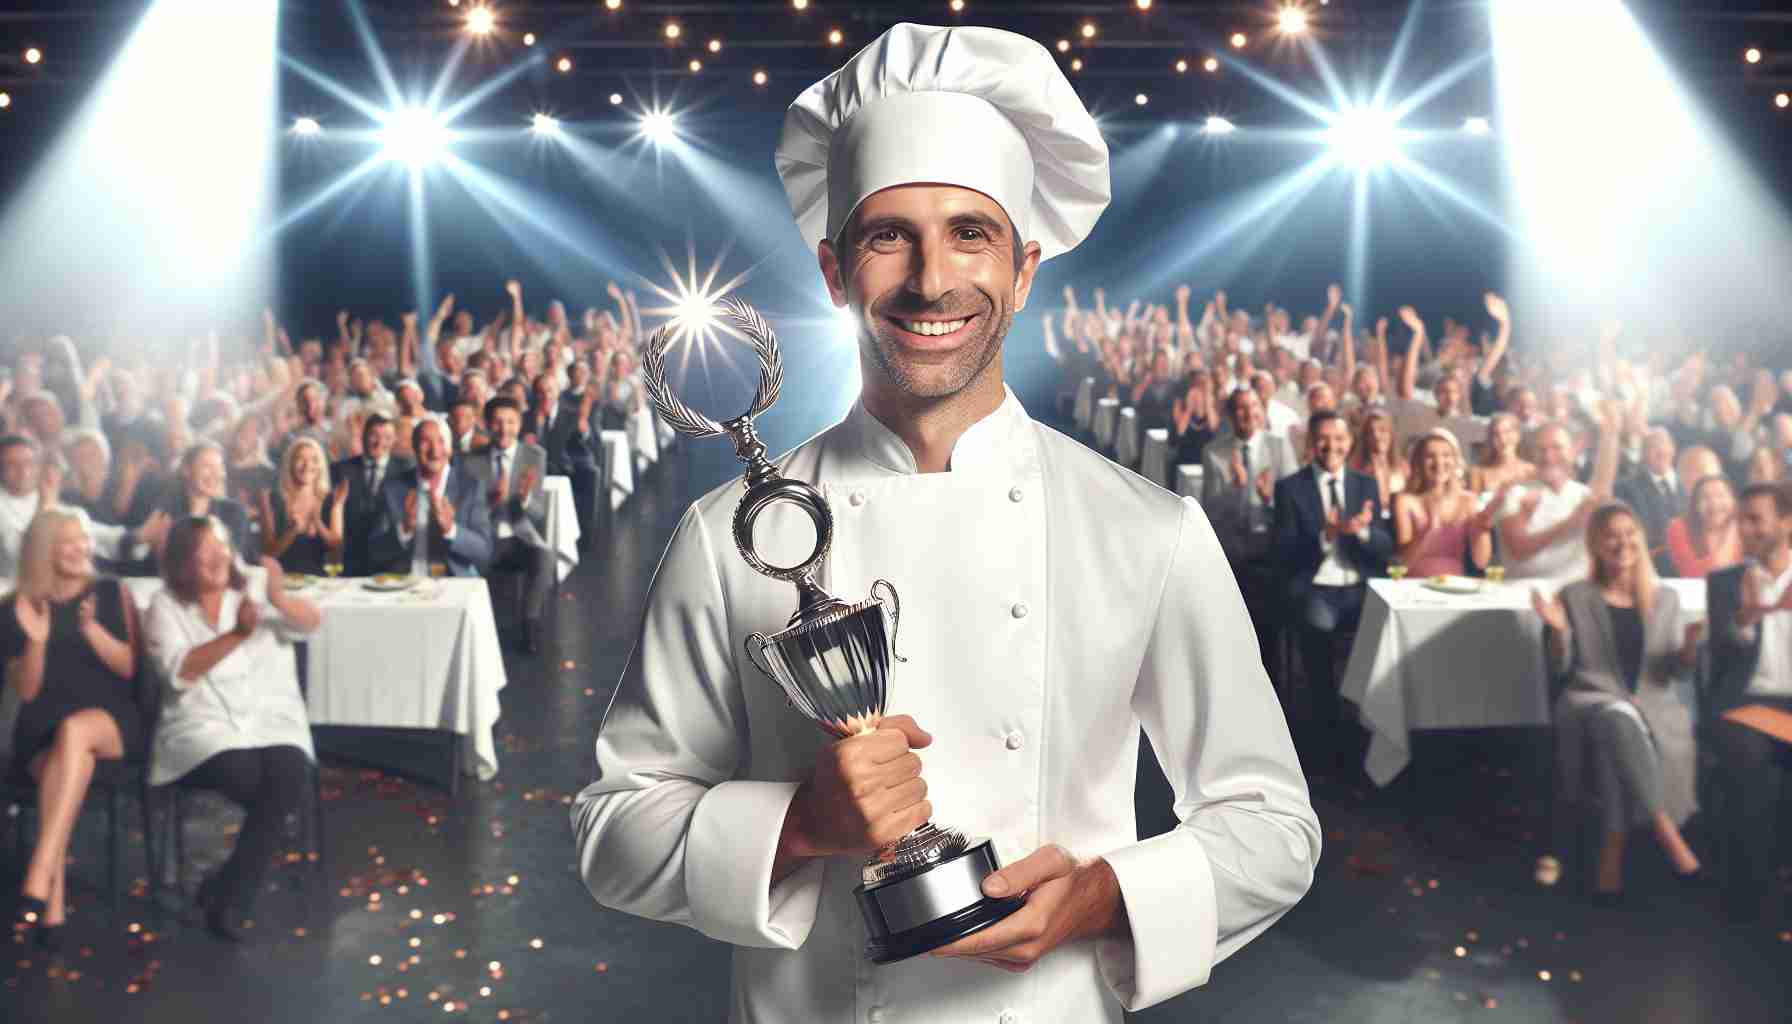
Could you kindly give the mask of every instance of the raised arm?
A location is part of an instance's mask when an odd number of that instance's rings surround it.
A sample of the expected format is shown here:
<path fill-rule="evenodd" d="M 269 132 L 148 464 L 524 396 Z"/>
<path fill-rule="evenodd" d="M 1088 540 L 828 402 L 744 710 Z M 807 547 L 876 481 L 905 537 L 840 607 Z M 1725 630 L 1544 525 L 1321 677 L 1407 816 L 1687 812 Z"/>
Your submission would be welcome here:
<path fill-rule="evenodd" d="M 1404 399 L 1411 399 L 1414 390 L 1418 365 L 1426 344 L 1426 329 L 1423 321 L 1413 306 L 1401 306 L 1398 312 L 1401 319 L 1413 333 L 1403 364 L 1401 378 L 1397 385 L 1396 395 Z"/>
<path fill-rule="evenodd" d="M 1477 372 L 1477 378 L 1484 387 L 1492 387 L 1494 370 L 1505 355 L 1510 342 L 1511 330 L 1509 306 L 1501 296 L 1488 291 L 1483 298 L 1488 312 L 1498 323 L 1498 332 L 1491 348 L 1484 356 Z"/>

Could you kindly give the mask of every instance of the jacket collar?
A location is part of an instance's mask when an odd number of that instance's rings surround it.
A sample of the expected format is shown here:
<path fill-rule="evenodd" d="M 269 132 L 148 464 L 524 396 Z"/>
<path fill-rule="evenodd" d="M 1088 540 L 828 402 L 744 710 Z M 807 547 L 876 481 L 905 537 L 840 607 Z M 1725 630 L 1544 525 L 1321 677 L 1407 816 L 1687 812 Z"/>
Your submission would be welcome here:
<path fill-rule="evenodd" d="M 1004 384 L 1004 399 L 997 409 L 965 430 L 955 443 L 950 462 L 950 472 L 971 473 L 1002 468 L 1027 460 L 1033 451 L 1028 437 L 1032 421 L 1012 391 Z M 912 452 L 904 441 L 865 409 L 862 398 L 855 402 L 841 426 L 841 438 L 848 453 L 888 472 L 910 475 L 918 473 L 918 467 Z"/>

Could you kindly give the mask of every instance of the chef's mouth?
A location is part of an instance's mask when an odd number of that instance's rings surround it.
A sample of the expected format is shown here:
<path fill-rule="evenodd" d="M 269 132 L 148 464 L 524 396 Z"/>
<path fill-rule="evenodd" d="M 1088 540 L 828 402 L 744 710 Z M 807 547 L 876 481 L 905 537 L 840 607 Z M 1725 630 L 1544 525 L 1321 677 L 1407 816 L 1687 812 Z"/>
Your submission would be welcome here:
<path fill-rule="evenodd" d="M 960 336 L 972 326 L 983 314 L 979 312 L 949 317 L 932 314 L 922 316 L 884 315 L 885 320 L 906 334 L 921 338 L 950 338 Z"/>

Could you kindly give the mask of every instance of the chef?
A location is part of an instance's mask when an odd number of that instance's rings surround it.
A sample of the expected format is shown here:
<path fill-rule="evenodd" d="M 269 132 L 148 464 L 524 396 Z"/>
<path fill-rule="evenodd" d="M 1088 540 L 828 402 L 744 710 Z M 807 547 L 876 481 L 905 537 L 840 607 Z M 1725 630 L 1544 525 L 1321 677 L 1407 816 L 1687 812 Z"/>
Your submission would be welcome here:
<path fill-rule="evenodd" d="M 690 927 L 735 946 L 730 1019 L 739 1022 L 1109 1022 L 1203 984 L 1214 966 L 1274 923 L 1309 888 L 1320 849 L 1319 825 L 1237 587 L 1203 511 L 1031 420 L 1003 380 L 1003 341 L 1042 260 L 1068 251 L 1091 231 L 1109 199 L 1108 152 L 1096 125 L 1046 49 L 1019 35 L 984 28 L 896 25 L 790 107 L 775 163 L 834 302 L 855 316 L 864 389 L 846 419 L 778 460 L 780 472 L 819 487 L 837 521 L 821 584 L 843 600 L 860 600 L 880 576 L 895 583 L 903 608 L 884 727 L 836 741 L 792 709 L 741 652 L 746 633 L 782 629 L 797 603 L 794 587 L 753 573 L 730 543 L 739 480 L 696 501 L 678 526 L 651 587 L 644 625 L 596 742 L 597 774 L 572 811 L 583 878 L 601 905 Z M 879 967 L 864 958 L 866 932 L 852 893 L 870 851 L 926 819 L 993 839 L 1004 868 L 985 882 L 986 895 L 1027 894 L 1022 911 L 934 953 Z M 1141 726 L 1174 788 L 1180 827 L 1138 842 L 1132 795 Z M 755 534 L 761 550 L 809 550 L 800 515 L 773 525 L 766 516 Z"/>

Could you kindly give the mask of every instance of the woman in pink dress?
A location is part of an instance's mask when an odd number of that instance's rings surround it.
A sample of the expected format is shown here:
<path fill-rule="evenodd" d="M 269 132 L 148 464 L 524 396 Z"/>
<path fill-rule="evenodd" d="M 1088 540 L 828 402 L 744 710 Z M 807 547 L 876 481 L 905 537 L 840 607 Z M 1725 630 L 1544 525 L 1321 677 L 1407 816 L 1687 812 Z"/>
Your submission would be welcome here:
<path fill-rule="evenodd" d="M 1500 506 L 1498 497 L 1478 509 L 1476 496 L 1463 486 L 1461 455 L 1453 434 L 1439 427 L 1417 438 L 1410 457 L 1411 473 L 1407 488 L 1395 496 L 1393 511 L 1395 530 L 1396 560 L 1405 564 L 1413 578 L 1463 574 L 1470 562 L 1478 569 L 1486 568 L 1491 555 L 1492 510 Z"/>

